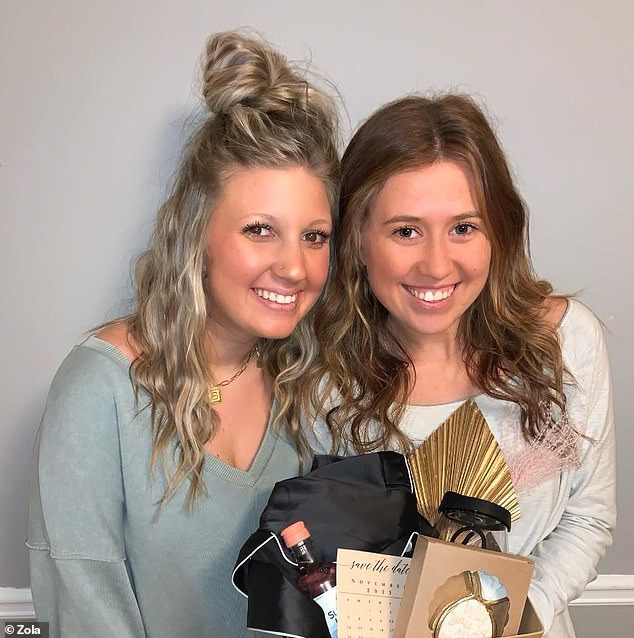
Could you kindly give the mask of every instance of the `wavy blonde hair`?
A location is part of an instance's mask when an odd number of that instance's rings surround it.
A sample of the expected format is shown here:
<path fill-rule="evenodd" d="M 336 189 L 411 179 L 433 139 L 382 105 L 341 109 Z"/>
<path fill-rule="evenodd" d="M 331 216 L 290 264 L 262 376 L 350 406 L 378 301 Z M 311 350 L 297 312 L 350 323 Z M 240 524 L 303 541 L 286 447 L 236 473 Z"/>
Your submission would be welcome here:
<path fill-rule="evenodd" d="M 465 364 L 472 382 L 489 396 L 514 402 L 520 406 L 522 431 L 527 439 L 537 437 L 545 423 L 545 406 L 555 405 L 565 410 L 564 367 L 555 328 L 547 322 L 540 307 L 553 290 L 548 282 L 537 279 L 528 254 L 528 211 L 514 184 L 503 150 L 482 110 L 469 96 L 450 94 L 434 97 L 411 96 L 379 108 L 356 132 L 342 158 L 342 179 L 335 265 L 329 285 L 327 299 L 317 314 L 315 328 L 321 347 L 322 360 L 302 381 L 303 408 L 312 414 L 323 412 L 324 401 L 333 393 L 341 398 L 324 416 L 333 435 L 333 450 L 349 442 L 359 453 L 381 448 L 394 440 L 404 452 L 412 445 L 398 427 L 414 380 L 411 360 L 398 338 L 387 326 L 388 313 L 371 291 L 361 257 L 361 233 L 379 191 L 393 174 L 449 160 L 460 165 L 472 179 L 475 199 L 486 226 L 492 252 L 489 276 L 483 291 L 461 319 L 459 330 Z M 382 424 L 377 436 L 369 436 L 372 419 Z"/>
<path fill-rule="evenodd" d="M 224 180 L 237 168 L 302 166 L 324 183 L 334 220 L 338 196 L 339 166 L 336 106 L 331 98 L 308 81 L 300 71 L 262 40 L 237 32 L 223 32 L 209 38 L 203 64 L 203 97 L 210 114 L 186 144 L 170 195 L 160 209 L 149 248 L 136 263 L 137 311 L 117 321 L 125 324 L 140 353 L 131 370 L 137 394 L 142 389 L 149 395 L 153 435 L 152 470 L 160 460 L 168 483 L 162 502 L 167 502 L 183 482 L 190 481 L 186 500 L 190 508 L 197 497 L 206 491 L 202 474 L 205 458 L 204 445 L 212 435 L 219 419 L 207 402 L 208 378 L 204 343 L 208 304 L 203 285 L 205 254 L 204 236 L 207 223 L 221 196 Z M 276 382 L 274 388 L 279 407 L 277 422 L 294 409 L 294 396 L 290 389 L 294 379 L 308 368 L 316 355 L 312 310 L 285 340 L 260 342 L 260 363 Z"/>

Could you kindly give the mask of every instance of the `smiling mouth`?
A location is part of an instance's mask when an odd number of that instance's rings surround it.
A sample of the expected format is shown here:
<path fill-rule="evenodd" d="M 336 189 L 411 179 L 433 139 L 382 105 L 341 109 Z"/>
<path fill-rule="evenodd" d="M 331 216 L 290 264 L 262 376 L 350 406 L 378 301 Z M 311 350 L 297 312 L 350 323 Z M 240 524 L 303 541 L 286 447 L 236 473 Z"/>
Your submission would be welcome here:
<path fill-rule="evenodd" d="M 286 295 L 267 290 L 266 289 L 254 288 L 255 294 L 264 299 L 281 305 L 287 305 L 295 302 L 297 298 L 297 293 Z"/>
<path fill-rule="evenodd" d="M 415 288 L 408 286 L 403 287 L 413 296 L 420 300 L 430 303 L 436 303 L 448 299 L 453 293 L 456 287 L 455 284 L 444 288 L 434 289 Z"/>

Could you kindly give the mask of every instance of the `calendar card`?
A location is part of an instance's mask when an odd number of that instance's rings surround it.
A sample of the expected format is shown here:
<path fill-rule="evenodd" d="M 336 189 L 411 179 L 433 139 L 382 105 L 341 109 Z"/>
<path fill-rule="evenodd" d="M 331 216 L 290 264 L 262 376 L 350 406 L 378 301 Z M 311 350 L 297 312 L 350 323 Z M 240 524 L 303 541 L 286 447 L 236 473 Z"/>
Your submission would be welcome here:
<path fill-rule="evenodd" d="M 389 638 L 393 632 L 411 559 L 374 553 L 353 550 L 339 549 L 337 555 L 337 598 L 338 632 L 339 638 Z"/>

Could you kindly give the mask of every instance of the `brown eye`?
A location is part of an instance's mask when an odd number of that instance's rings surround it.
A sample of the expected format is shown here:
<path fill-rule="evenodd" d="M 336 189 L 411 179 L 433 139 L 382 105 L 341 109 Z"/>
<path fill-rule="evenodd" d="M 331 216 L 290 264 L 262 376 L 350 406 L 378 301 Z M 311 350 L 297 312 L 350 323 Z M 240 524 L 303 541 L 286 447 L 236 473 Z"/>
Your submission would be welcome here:
<path fill-rule="evenodd" d="M 304 234 L 304 240 L 312 244 L 321 245 L 327 242 L 331 234 L 326 231 L 316 230 L 314 231 L 310 231 Z"/>
<path fill-rule="evenodd" d="M 243 229 L 244 234 L 248 236 L 257 237 L 266 237 L 272 234 L 272 230 L 270 225 L 261 223 L 255 223 L 246 225 Z"/>

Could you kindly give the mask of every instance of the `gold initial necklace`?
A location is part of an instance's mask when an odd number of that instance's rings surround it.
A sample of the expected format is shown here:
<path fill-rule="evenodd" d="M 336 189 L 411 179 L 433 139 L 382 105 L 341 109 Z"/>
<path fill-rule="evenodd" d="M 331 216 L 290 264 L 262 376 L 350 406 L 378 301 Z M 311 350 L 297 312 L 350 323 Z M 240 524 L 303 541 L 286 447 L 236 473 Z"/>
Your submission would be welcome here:
<path fill-rule="evenodd" d="M 221 387 L 224 387 L 230 384 L 238 378 L 246 369 L 250 361 L 255 354 L 258 353 L 257 343 L 248 353 L 240 367 L 231 377 L 209 386 L 207 396 L 207 403 L 211 405 L 222 402 Z"/>

